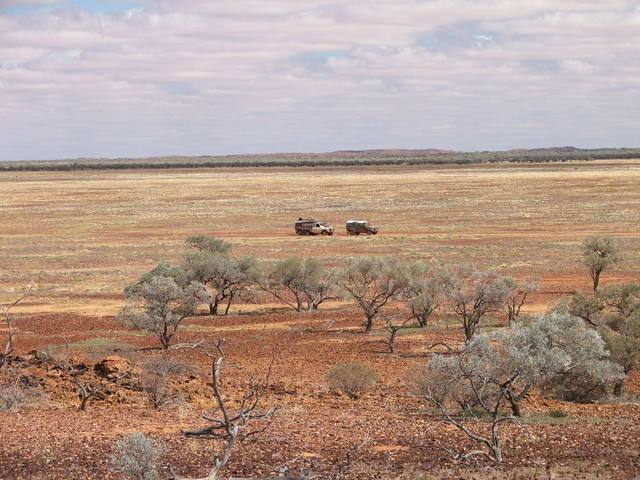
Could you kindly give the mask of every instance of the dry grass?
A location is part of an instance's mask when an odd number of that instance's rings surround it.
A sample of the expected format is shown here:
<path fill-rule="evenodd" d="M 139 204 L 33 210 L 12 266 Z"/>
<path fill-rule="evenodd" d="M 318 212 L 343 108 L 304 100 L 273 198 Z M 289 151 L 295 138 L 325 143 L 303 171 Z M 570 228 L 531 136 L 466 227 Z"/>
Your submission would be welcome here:
<path fill-rule="evenodd" d="M 630 251 L 614 277 L 629 278 L 640 264 L 638 245 L 640 212 L 640 160 L 556 164 L 417 167 L 226 169 L 0 173 L 0 247 L 0 280 L 4 291 L 35 281 L 40 290 L 23 311 L 70 311 L 100 315 L 116 311 L 122 287 L 161 260 L 179 261 L 185 236 L 201 233 L 223 237 L 233 242 L 237 254 L 252 254 L 269 259 L 291 254 L 314 255 L 331 261 L 351 254 L 393 254 L 451 262 L 466 261 L 497 267 L 515 275 L 536 274 L 544 278 L 546 292 L 566 291 L 572 285 L 587 286 L 587 279 L 577 263 L 578 245 L 583 236 L 596 233 L 614 236 Z M 331 238 L 300 238 L 293 235 L 292 221 L 300 215 L 312 215 L 335 224 L 338 234 Z M 342 224 L 348 218 L 366 218 L 382 228 L 377 237 L 347 237 Z"/>

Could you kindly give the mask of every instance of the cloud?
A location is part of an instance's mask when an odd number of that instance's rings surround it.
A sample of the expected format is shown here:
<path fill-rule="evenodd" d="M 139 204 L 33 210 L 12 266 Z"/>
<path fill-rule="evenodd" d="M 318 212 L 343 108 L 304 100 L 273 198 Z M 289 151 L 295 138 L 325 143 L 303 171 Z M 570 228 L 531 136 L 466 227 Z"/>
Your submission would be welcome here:
<path fill-rule="evenodd" d="M 640 61 L 636 53 L 640 39 L 640 11 L 636 2 L 619 0 L 428 0 L 351 0 L 241 0 L 230 2 L 150 0 L 142 2 L 28 1 L 29 10 L 16 12 L 17 1 L 0 1 L 0 159 L 224 153 L 297 150 L 316 151 L 344 148 L 429 147 L 484 149 L 573 144 L 580 146 L 631 146 L 637 143 Z"/>

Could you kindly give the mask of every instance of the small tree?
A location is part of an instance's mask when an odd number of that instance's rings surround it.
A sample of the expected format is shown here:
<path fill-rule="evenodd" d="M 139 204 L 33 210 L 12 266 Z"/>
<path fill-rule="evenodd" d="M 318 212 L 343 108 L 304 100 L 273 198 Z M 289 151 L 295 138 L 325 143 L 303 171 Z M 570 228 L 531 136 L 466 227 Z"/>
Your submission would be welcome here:
<path fill-rule="evenodd" d="M 339 363 L 333 367 L 327 374 L 325 378 L 331 388 L 346 394 L 349 398 L 358 399 L 358 394 L 364 391 L 373 385 L 377 380 L 377 374 L 373 369 L 360 364 L 348 363 Z"/>
<path fill-rule="evenodd" d="M 317 309 L 324 301 L 336 298 L 335 293 L 335 284 L 337 275 L 335 270 L 327 270 L 316 258 L 306 258 L 290 257 L 274 263 L 268 270 L 260 283 L 261 288 L 279 300 L 298 311 Z"/>
<path fill-rule="evenodd" d="M 405 319 L 401 319 L 399 315 L 390 315 L 384 316 L 385 322 L 385 329 L 389 335 L 385 342 L 389 349 L 392 354 L 396 352 L 395 342 L 398 334 L 402 329 L 407 328 L 407 323 L 414 317 L 410 317 Z"/>
<path fill-rule="evenodd" d="M 588 382 L 607 383 L 621 377 L 620 369 L 608 360 L 603 341 L 595 331 L 586 328 L 580 320 L 567 314 L 552 314 L 540 318 L 530 326 L 514 324 L 514 328 L 499 331 L 492 341 L 487 335 L 475 335 L 458 355 L 450 357 L 435 356 L 422 372 L 413 373 L 411 382 L 415 393 L 426 399 L 442 413 L 446 423 L 453 425 L 460 431 L 483 447 L 479 450 L 458 453 L 449 448 L 437 446 L 449 452 L 455 459 L 465 459 L 479 454 L 497 463 L 503 460 L 501 440 L 499 429 L 501 424 L 508 421 L 517 421 L 515 417 L 506 414 L 505 409 L 509 407 L 516 416 L 520 415 L 520 402 L 533 386 L 559 381 L 564 382 L 567 377 L 578 377 Z M 466 416 L 474 416 L 478 410 L 488 417 L 490 422 L 490 435 L 484 435 L 466 421 Z M 461 410 L 462 418 L 456 410 Z"/>
<path fill-rule="evenodd" d="M 125 290 L 125 294 L 132 305 L 123 309 L 119 315 L 120 321 L 129 328 L 139 330 L 144 330 L 157 338 L 164 350 L 169 348 L 173 337 L 184 319 L 195 312 L 199 303 L 209 303 L 210 297 L 203 284 L 195 282 L 182 287 L 172 278 L 161 276 L 151 276 L 137 284 L 128 286 Z"/>
<path fill-rule="evenodd" d="M 366 316 L 365 332 L 371 332 L 374 320 L 383 308 L 390 300 L 399 296 L 407 286 L 407 280 L 406 273 L 402 265 L 395 259 L 384 260 L 372 257 L 363 257 L 348 260 L 345 268 L 337 284 L 349 297 L 353 298 Z"/>
<path fill-rule="evenodd" d="M 582 262 L 588 271 L 593 283 L 593 292 L 597 291 L 602 273 L 604 271 L 621 259 L 621 255 L 618 247 L 616 243 L 612 238 L 608 237 L 593 236 L 585 239 L 582 245 Z"/>
<path fill-rule="evenodd" d="M 495 463 L 503 461 L 500 427 L 502 423 L 510 421 L 520 423 L 515 417 L 502 413 L 506 399 L 502 384 L 494 375 L 493 363 L 499 360 L 499 355 L 491 346 L 486 336 L 481 335 L 473 337 L 457 356 L 446 358 L 437 354 L 432 358 L 422 372 L 415 372 L 412 376 L 413 391 L 415 395 L 426 400 L 439 411 L 446 423 L 452 425 L 481 447 L 467 452 L 458 452 L 444 445 L 433 445 L 433 447 L 446 451 L 456 460 L 466 460 L 475 456 L 483 456 Z M 485 435 L 468 422 L 467 417 L 475 418 L 478 410 L 488 417 L 490 424 L 490 435 Z"/>
<path fill-rule="evenodd" d="M 157 442 L 141 433 L 134 433 L 116 442 L 113 454 L 110 461 L 113 471 L 123 473 L 136 480 L 154 480 L 158 479 L 159 460 L 163 453 L 164 447 Z"/>
<path fill-rule="evenodd" d="M 529 295 L 535 293 L 539 287 L 538 283 L 534 279 L 529 279 L 518 281 L 511 277 L 503 277 L 503 282 L 510 293 L 505 300 L 505 312 L 507 315 L 508 325 L 511 326 L 514 321 L 519 317 L 520 312 L 526 301 Z"/>
<path fill-rule="evenodd" d="M 415 319 L 421 327 L 427 326 L 429 318 L 432 314 L 439 306 L 443 298 L 446 286 L 450 283 L 451 272 L 447 269 L 443 267 L 432 269 L 423 262 L 414 262 L 406 265 L 407 284 L 402 293 L 402 297 L 405 301 L 411 313 L 411 318 Z"/>
<path fill-rule="evenodd" d="M 454 312 L 460 316 L 464 329 L 466 341 L 470 340 L 476 332 L 479 325 L 483 318 L 489 313 L 497 311 L 504 307 L 506 301 L 512 294 L 512 290 L 504 278 L 492 271 L 472 271 L 464 267 L 458 269 L 446 292 L 446 297 Z"/>
<path fill-rule="evenodd" d="M 224 253 L 201 251 L 186 255 L 183 266 L 189 280 L 198 282 L 212 289 L 211 300 L 209 304 L 210 315 L 218 315 L 218 309 L 221 304 L 226 301 L 224 314 L 227 315 L 234 299 L 241 295 L 259 278 L 259 271 L 257 261 L 254 257 L 233 258 Z"/>
<path fill-rule="evenodd" d="M 323 267 L 319 277 L 309 288 L 307 288 L 305 293 L 307 305 L 309 305 L 311 310 L 317 310 L 322 303 L 331 300 L 335 300 L 339 298 L 336 291 L 337 281 L 340 275 L 340 271 L 334 268 L 328 269 Z"/>

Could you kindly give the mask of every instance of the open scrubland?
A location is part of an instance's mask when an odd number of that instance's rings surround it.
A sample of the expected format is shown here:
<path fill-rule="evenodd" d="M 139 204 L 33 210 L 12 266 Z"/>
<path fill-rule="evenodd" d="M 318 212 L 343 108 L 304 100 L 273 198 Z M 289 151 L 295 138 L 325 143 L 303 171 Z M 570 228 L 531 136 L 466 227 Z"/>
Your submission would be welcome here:
<path fill-rule="evenodd" d="M 218 441 L 180 436 L 181 431 L 202 426 L 201 413 L 215 411 L 215 401 L 209 383 L 210 358 L 199 348 L 171 349 L 167 355 L 190 366 L 172 380 L 180 397 L 163 409 L 150 409 L 146 395 L 135 382 L 144 360 L 159 355 L 154 340 L 142 332 L 125 329 L 116 317 L 125 303 L 122 289 L 163 260 L 177 265 L 186 251 L 185 237 L 207 234 L 233 243 L 233 256 L 254 255 L 262 264 L 291 256 L 314 257 L 327 266 L 339 266 L 348 258 L 368 255 L 451 265 L 464 263 L 520 279 L 537 276 L 541 288 L 527 300 L 523 310 L 538 314 L 579 290 L 589 292 L 592 283 L 579 257 L 582 239 L 593 234 L 613 238 L 625 255 L 602 276 L 602 284 L 640 280 L 640 160 L 624 159 L 582 162 L 417 166 L 100 170 L 0 173 L 0 301 L 9 302 L 32 283 L 35 289 L 15 308 L 16 352 L 29 375 L 43 385 L 47 398 L 14 412 L 0 412 L 0 479 L 125 478 L 110 470 L 109 459 L 115 440 L 138 431 L 166 444 L 162 461 L 191 476 L 207 474 Z M 622 397 L 591 403 L 571 403 L 534 389 L 524 401 L 522 423 L 502 426 L 504 461 L 496 466 L 482 459 L 456 463 L 434 444 L 466 449 L 474 445 L 424 401 L 407 396 L 407 373 L 425 364 L 439 347 L 428 348 L 438 342 L 461 346 L 465 337 L 454 313 L 445 306 L 436 311 L 428 327 L 401 330 L 393 355 L 383 342 L 387 333 L 379 318 L 369 334 L 362 333 L 363 314 L 350 300 L 333 300 L 310 312 L 295 312 L 264 292 L 238 300 L 226 316 L 209 316 L 205 307 L 182 323 L 175 342 L 212 344 L 224 336 L 227 362 L 245 369 L 226 369 L 221 383 L 232 407 L 239 406 L 247 372 L 256 371 L 261 379 L 272 363 L 270 383 L 262 402 L 279 408 L 265 432 L 238 444 L 223 477 L 270 477 L 274 469 L 290 461 L 291 470 L 309 468 L 326 478 L 436 479 L 632 479 L 640 475 L 640 379 L 634 371 L 626 378 Z M 359 363 L 377 370 L 378 383 L 356 398 L 334 392 L 324 379 L 328 371 L 339 362 Z M 117 389 L 114 383 L 97 394 L 86 411 L 79 411 L 74 374 L 106 371 L 131 373 Z M 298 237 L 292 223 L 301 215 L 331 222 L 337 230 L 333 237 Z M 346 236 L 344 220 L 365 218 L 381 228 L 378 236 Z M 504 327 L 504 313 L 494 312 L 480 326 L 487 333 Z M 55 366 L 63 356 L 74 371 Z M 390 302 L 389 311 L 402 312 L 402 306 Z"/>

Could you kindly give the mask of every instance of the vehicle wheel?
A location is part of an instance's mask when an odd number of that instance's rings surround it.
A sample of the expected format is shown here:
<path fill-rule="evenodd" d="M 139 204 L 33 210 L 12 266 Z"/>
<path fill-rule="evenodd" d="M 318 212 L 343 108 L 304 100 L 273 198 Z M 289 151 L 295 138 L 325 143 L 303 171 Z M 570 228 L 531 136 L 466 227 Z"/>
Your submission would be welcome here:
<path fill-rule="evenodd" d="M 321 230 L 321 235 L 325 236 L 328 235 L 328 232 L 323 230 L 322 232 Z"/>

